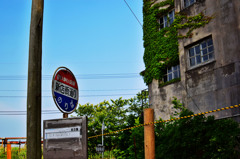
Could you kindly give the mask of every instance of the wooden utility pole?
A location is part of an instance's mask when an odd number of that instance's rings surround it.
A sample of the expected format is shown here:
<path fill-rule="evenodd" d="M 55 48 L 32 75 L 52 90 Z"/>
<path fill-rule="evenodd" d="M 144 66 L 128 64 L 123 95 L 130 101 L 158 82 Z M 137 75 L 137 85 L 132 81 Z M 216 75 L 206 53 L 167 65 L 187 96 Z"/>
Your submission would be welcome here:
<path fill-rule="evenodd" d="M 144 143 L 145 155 L 145 159 L 155 159 L 155 139 L 154 124 L 149 124 L 144 126 Z M 154 113 L 153 109 L 149 108 L 145 108 L 147 109 L 144 109 L 144 123 L 150 123 L 154 122 L 154 116 L 153 111 Z"/>
<path fill-rule="evenodd" d="M 44 0 L 32 0 L 31 22 L 30 29 L 29 55 L 28 72 L 28 80 L 27 103 L 27 159 L 41 159 L 41 103 L 41 89 L 42 67 L 42 38 L 43 16 L 43 8 Z"/>

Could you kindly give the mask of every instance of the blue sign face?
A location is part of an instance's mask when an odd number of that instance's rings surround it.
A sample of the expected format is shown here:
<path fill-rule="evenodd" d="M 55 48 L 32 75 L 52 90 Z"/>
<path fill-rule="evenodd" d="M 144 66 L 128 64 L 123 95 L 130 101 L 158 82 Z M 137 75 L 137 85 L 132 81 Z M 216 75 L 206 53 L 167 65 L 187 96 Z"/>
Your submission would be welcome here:
<path fill-rule="evenodd" d="M 56 104 L 60 111 L 61 111 L 64 113 L 72 113 L 75 109 L 77 105 L 78 99 L 78 88 L 76 80 L 72 73 L 67 70 L 61 70 L 56 73 L 56 74 L 53 81 L 53 90 L 54 100 Z"/>
<path fill-rule="evenodd" d="M 65 96 L 62 94 L 55 92 L 54 93 L 56 100 L 56 102 L 62 111 L 62 112 L 66 113 L 70 113 L 73 112 L 77 104 L 77 100 L 69 97 Z"/>

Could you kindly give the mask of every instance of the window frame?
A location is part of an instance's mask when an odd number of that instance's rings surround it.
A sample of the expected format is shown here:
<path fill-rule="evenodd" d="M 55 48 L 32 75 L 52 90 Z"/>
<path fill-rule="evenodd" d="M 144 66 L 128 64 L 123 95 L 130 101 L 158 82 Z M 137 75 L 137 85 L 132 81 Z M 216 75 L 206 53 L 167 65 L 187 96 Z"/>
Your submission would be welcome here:
<path fill-rule="evenodd" d="M 207 37 L 207 38 L 200 40 L 193 45 L 187 48 L 186 50 L 187 54 L 188 68 L 190 69 L 198 67 L 206 64 L 210 62 L 215 61 L 214 46 L 213 40 L 212 37 Z M 205 44 L 207 46 L 202 46 Z M 194 62 L 190 61 L 193 60 L 194 60 Z M 199 50 L 197 49 L 198 47 L 199 49 Z M 199 58 L 200 56 L 200 60 Z M 194 51 L 191 51 L 192 50 Z"/>
<path fill-rule="evenodd" d="M 181 78 L 180 67 L 179 63 L 178 65 L 172 66 L 168 68 L 167 69 L 166 73 L 163 78 L 162 81 L 165 83 L 170 81 L 174 79 Z M 169 77 L 171 74 L 171 79 L 169 79 Z M 178 75 L 175 74 L 176 72 L 177 74 Z"/>
<path fill-rule="evenodd" d="M 193 5 L 194 3 L 196 3 L 196 0 L 183 0 L 183 3 L 184 3 L 184 8 L 190 7 L 189 6 Z M 186 2 L 188 3 L 186 4 Z M 192 1 L 194 1 L 192 2 Z M 188 5 L 187 5 L 188 4 Z"/>
<path fill-rule="evenodd" d="M 164 28 L 169 27 L 173 22 L 175 18 L 175 10 L 174 9 L 170 11 L 165 15 L 164 15 L 159 18 L 158 17 L 159 26 L 160 24 L 159 30 L 163 29 Z M 172 17 L 169 16 L 172 14 Z M 172 18 L 172 23 L 171 21 Z M 162 23 L 161 21 L 162 19 Z"/>

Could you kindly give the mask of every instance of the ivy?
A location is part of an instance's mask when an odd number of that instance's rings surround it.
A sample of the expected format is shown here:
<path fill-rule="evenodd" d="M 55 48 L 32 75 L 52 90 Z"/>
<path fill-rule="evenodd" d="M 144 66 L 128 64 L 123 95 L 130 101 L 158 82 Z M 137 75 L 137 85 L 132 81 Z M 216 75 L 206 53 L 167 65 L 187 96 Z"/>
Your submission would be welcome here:
<path fill-rule="evenodd" d="M 183 14 L 177 13 L 175 15 L 175 19 L 173 23 L 172 23 L 170 27 L 166 27 L 159 30 L 160 26 L 157 19 L 160 17 L 165 15 L 171 11 L 174 7 L 174 0 L 167 0 L 157 3 L 156 4 L 156 0 L 153 1 L 149 0 L 143 0 L 143 30 L 144 36 L 143 36 L 145 52 L 143 57 L 146 69 L 140 73 L 143 77 L 146 84 L 150 84 L 153 79 L 160 81 L 165 74 L 168 67 L 174 66 L 179 64 L 179 60 L 178 41 L 179 38 L 192 38 L 192 31 L 197 28 L 202 27 L 209 23 L 212 17 L 208 17 L 201 13 L 195 16 L 188 16 Z M 178 32 L 181 29 L 188 29 L 187 35 L 179 35 Z"/>
<path fill-rule="evenodd" d="M 211 17 L 205 16 L 202 12 L 197 15 L 195 16 L 189 16 L 189 17 L 185 15 L 181 15 L 177 14 L 176 19 L 176 21 L 181 23 L 182 21 L 186 21 L 185 23 L 181 24 L 177 24 L 173 27 L 176 27 L 178 30 L 183 29 L 188 29 L 188 31 L 186 35 L 178 35 L 178 38 L 191 38 L 192 36 L 192 32 L 193 30 L 198 28 L 203 27 L 210 22 L 213 17 Z"/>
<path fill-rule="evenodd" d="M 181 81 L 181 78 L 177 78 L 173 79 L 169 81 L 162 83 L 159 84 L 159 87 L 162 87 L 176 82 Z"/>

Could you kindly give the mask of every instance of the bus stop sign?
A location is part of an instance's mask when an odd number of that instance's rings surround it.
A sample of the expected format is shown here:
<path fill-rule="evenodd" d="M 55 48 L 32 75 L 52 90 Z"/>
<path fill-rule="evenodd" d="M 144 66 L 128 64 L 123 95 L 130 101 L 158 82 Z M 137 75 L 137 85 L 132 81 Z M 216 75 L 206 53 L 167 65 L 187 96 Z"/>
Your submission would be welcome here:
<path fill-rule="evenodd" d="M 76 109 L 78 101 L 78 87 L 76 79 L 72 72 L 67 68 L 65 67 L 59 67 L 55 72 L 53 77 L 52 84 L 52 92 L 54 101 L 61 112 L 69 114 L 73 112 Z"/>

